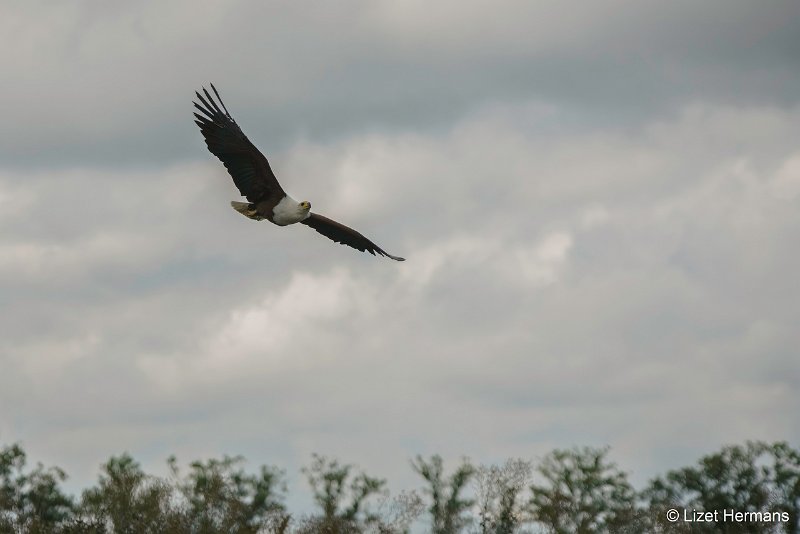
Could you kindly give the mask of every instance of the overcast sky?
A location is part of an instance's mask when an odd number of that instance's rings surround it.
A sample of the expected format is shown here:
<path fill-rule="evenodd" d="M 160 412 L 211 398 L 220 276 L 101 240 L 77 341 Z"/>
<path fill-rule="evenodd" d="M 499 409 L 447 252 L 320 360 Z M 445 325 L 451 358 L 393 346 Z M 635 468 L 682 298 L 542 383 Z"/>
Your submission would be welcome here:
<path fill-rule="evenodd" d="M 639 482 L 728 444 L 751 439 L 800 441 L 800 38 L 798 1 L 498 1 L 184 2 L 3 2 L 0 13 L 0 444 L 21 441 L 33 460 L 65 467 L 75 488 L 92 483 L 106 458 L 127 450 L 151 471 L 162 471 L 170 453 L 185 461 L 232 453 L 287 469 L 298 506 L 310 506 L 297 472 L 314 451 L 356 463 L 400 489 L 420 486 L 408 463 L 415 454 L 442 453 L 451 467 L 463 455 L 479 462 L 538 457 L 555 447 L 611 445 L 613 458 Z M 334 244 L 305 227 L 284 228 L 247 220 L 228 206 L 239 195 L 221 164 L 208 153 L 191 116 L 193 91 L 213 80 L 240 126 L 269 158 L 286 191 L 323 213 L 358 229 L 407 262 L 400 264 Z"/>

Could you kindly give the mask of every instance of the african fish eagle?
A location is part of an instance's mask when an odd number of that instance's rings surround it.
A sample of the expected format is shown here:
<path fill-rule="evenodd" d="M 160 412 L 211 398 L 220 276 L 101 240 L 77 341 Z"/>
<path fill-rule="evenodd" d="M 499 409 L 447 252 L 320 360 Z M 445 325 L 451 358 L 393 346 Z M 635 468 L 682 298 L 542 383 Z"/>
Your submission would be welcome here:
<path fill-rule="evenodd" d="M 228 111 L 215 87 L 210 85 L 220 105 L 214 100 L 206 89 L 202 88 L 205 98 L 196 91 L 200 103 L 194 102 L 194 106 L 203 114 L 193 113 L 210 152 L 223 163 L 242 196 L 246 197 L 248 202 L 231 201 L 232 208 L 249 218 L 258 221 L 266 219 L 280 227 L 300 222 L 335 242 L 349 246 L 358 250 L 380 255 L 399 261 L 405 259 L 388 253 L 360 233 L 342 224 L 311 211 L 311 204 L 307 201 L 297 202 L 286 193 L 277 180 L 266 158 L 248 139 Z"/>

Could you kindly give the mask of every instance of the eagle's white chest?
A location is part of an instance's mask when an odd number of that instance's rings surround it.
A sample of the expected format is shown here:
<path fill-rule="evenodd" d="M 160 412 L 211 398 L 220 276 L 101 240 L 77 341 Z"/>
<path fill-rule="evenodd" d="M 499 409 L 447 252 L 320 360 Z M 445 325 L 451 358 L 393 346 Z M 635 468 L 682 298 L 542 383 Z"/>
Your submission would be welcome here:
<path fill-rule="evenodd" d="M 309 216 L 308 210 L 302 208 L 297 201 L 286 195 L 273 209 L 273 216 L 272 221 L 276 224 L 282 226 L 293 224 L 301 221 L 305 219 Z"/>

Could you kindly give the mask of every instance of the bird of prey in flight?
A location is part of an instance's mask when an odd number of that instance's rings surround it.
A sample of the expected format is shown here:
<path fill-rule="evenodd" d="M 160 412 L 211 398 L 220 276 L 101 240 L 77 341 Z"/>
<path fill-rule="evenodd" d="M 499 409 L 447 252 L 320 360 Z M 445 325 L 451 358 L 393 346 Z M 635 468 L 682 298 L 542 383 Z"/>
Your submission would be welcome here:
<path fill-rule="evenodd" d="M 219 103 L 203 88 L 205 97 L 196 91 L 198 101 L 193 104 L 201 113 L 193 113 L 209 150 L 223 163 L 241 194 L 248 202 L 231 201 L 232 208 L 249 218 L 258 221 L 266 219 L 280 227 L 300 222 L 335 242 L 346 245 L 358 250 L 387 257 L 397 261 L 405 261 L 400 257 L 391 255 L 360 233 L 340 223 L 319 214 L 311 212 L 311 204 L 307 201 L 297 202 L 286 193 L 277 180 L 266 158 L 248 139 L 228 111 L 215 87 L 210 85 Z"/>

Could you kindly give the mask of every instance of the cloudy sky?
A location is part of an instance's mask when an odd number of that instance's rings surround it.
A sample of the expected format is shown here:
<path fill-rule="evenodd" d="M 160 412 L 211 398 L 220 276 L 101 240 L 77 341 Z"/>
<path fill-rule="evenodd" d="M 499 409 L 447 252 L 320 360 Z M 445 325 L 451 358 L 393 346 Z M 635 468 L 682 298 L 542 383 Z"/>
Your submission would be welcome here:
<path fill-rule="evenodd" d="M 66 468 L 76 489 L 95 480 L 100 462 L 128 450 L 151 471 L 161 471 L 169 454 L 185 461 L 230 453 L 286 468 L 299 506 L 309 504 L 297 472 L 314 451 L 355 463 L 399 489 L 419 486 L 407 462 L 417 453 L 494 463 L 513 456 L 535 458 L 555 447 L 606 445 L 637 482 L 725 445 L 751 439 L 800 441 L 800 283 L 800 42 L 798 1 L 495 1 L 204 2 L 4 2 L 0 8 L 0 367 L 0 444 L 21 441 L 33 459 Z M 239 195 L 221 164 L 207 152 L 191 116 L 193 91 L 212 80 L 245 133 L 265 152 L 290 195 L 313 202 L 314 209 L 358 228 L 406 263 L 378 259 L 332 243 L 304 227 L 281 228 L 246 220 L 228 206 Z"/>

